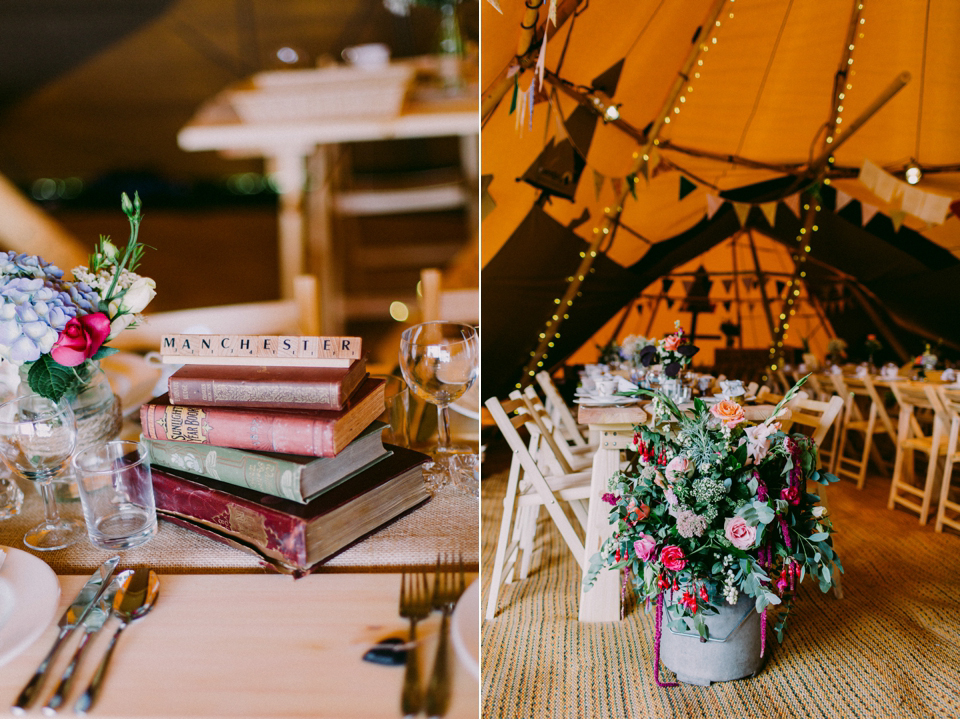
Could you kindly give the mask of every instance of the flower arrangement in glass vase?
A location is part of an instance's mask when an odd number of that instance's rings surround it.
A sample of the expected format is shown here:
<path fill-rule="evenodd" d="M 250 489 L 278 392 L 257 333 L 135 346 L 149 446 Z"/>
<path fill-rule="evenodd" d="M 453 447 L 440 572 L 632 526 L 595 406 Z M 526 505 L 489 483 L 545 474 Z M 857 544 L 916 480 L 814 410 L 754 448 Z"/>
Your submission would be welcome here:
<path fill-rule="evenodd" d="M 138 239 L 141 216 L 141 200 L 136 192 L 133 201 L 123 192 L 120 206 L 130 222 L 130 236 L 125 247 L 119 248 L 107 237 L 101 236 L 87 267 L 73 268 L 72 279 L 66 279 L 62 270 L 37 256 L 7 252 L 0 255 L 0 357 L 18 367 L 33 392 L 55 401 L 75 396 L 89 381 L 97 366 L 93 363 L 117 351 L 106 344 L 125 329 L 134 326 L 141 318 L 140 314 L 155 295 L 155 281 L 135 274 L 145 249 Z"/>
<path fill-rule="evenodd" d="M 693 357 L 699 352 L 699 348 L 692 344 L 677 319 L 675 323 L 675 332 L 658 341 L 647 344 L 641 348 L 638 355 L 640 363 L 647 368 L 653 365 L 661 365 L 667 378 L 675 378 L 683 368 L 690 364 Z"/>
<path fill-rule="evenodd" d="M 742 594 L 753 598 L 756 611 L 761 614 L 761 657 L 768 609 L 776 607 L 775 631 L 780 642 L 799 585 L 808 574 L 818 581 L 822 592 L 831 589 L 833 566 L 843 570 L 831 542 L 832 524 L 816 494 L 807 493 L 807 482 L 825 484 L 839 480 L 817 468 L 817 446 L 805 435 L 784 433 L 774 418 L 805 381 L 805 377 L 790 390 L 766 421 L 756 424 L 746 420 L 743 407 L 729 399 L 710 406 L 695 398 L 693 410 L 686 414 L 662 394 L 639 389 L 638 394 L 653 395 L 653 423 L 636 431 L 637 458 L 610 479 L 606 499 L 615 530 L 591 559 L 583 583 L 590 588 L 601 569 L 623 570 L 625 587 L 629 576 L 648 610 L 656 604 L 657 656 L 659 662 L 661 618 L 665 608 L 668 625 L 677 632 L 696 631 L 704 641 L 710 634 L 704 618 L 716 613 L 720 603 L 736 604 Z"/>

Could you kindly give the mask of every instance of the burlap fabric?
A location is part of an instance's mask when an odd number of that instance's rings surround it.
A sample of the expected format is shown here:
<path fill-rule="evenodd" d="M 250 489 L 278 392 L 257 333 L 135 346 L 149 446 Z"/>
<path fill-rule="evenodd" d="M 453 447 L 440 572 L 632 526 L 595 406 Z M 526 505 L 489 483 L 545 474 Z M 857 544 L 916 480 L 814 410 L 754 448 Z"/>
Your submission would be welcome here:
<path fill-rule="evenodd" d="M 317 571 L 396 571 L 402 567 L 433 566 L 439 553 L 462 554 L 465 563 L 476 568 L 479 561 L 479 543 L 478 539 L 479 507 L 477 500 L 451 491 L 443 491 L 424 504 L 336 555 L 319 567 Z M 122 552 L 123 566 L 149 566 L 162 573 L 251 573 L 272 571 L 255 556 L 161 520 L 157 535 L 142 547 Z M 25 550 L 41 556 L 58 574 L 89 574 L 113 553 L 95 548 L 86 539 L 66 549 L 49 552 L 36 552 L 23 545 L 22 538 L 26 530 L 40 522 L 43 516 L 42 501 L 36 487 L 23 480 L 17 479 L 26 496 L 19 516 L 0 521 L 0 544 Z M 60 504 L 61 515 L 83 519 L 79 502 Z"/>

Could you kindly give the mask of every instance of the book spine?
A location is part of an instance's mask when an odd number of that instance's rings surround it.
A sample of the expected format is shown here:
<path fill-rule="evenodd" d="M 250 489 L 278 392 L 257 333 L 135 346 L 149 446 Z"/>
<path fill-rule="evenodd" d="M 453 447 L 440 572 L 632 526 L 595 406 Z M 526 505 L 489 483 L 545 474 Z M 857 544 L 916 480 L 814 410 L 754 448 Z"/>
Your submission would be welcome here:
<path fill-rule="evenodd" d="M 261 455 L 254 455 L 242 450 L 170 441 L 146 440 L 152 464 L 192 473 L 237 486 L 303 503 L 304 499 L 301 490 L 301 479 L 302 465 L 278 458 Z"/>
<path fill-rule="evenodd" d="M 176 441 L 258 451 L 325 457 L 335 456 L 333 425 L 328 421 L 295 414 L 268 413 L 250 409 L 236 409 L 226 410 L 216 407 L 202 407 L 145 403 L 140 410 L 143 436 L 148 439 Z"/>
<path fill-rule="evenodd" d="M 229 534 L 255 546 L 270 556 L 278 556 L 299 567 L 306 567 L 307 557 L 305 523 L 296 518 L 229 494 L 167 473 L 157 467 L 151 472 L 156 505 L 158 511 L 167 512 L 218 528 Z"/>
<path fill-rule="evenodd" d="M 346 400 L 340 382 L 253 382 L 245 380 L 230 380 L 191 378 L 180 378 L 172 376 L 168 383 L 171 402 L 175 404 L 203 406 L 261 407 L 300 409 L 340 410 Z"/>

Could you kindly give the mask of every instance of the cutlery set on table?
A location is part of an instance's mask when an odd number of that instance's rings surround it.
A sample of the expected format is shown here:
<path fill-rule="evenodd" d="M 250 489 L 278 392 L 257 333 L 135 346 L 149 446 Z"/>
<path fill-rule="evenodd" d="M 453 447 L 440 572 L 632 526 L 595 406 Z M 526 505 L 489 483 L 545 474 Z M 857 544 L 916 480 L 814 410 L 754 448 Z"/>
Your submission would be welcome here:
<path fill-rule="evenodd" d="M 403 574 L 401 580 L 399 615 L 410 622 L 409 640 L 406 645 L 405 675 L 401 700 L 401 709 L 404 717 L 413 717 L 424 711 L 428 717 L 441 717 L 445 715 L 449 706 L 451 693 L 451 680 L 449 652 L 450 617 L 459 599 L 466 589 L 463 562 L 459 562 L 456 567 L 442 565 L 438 562 L 433 582 L 432 591 L 428 591 L 428 578 L 426 572 Z M 431 675 L 424 695 L 421 687 L 417 646 L 416 626 L 419 621 L 427 618 L 432 610 L 440 611 L 442 615 L 439 638 Z"/>
<path fill-rule="evenodd" d="M 159 579 L 154 571 L 145 569 L 116 571 L 120 557 L 115 556 L 105 562 L 96 570 L 64 612 L 58 623 L 59 631 L 54 644 L 12 706 L 11 711 L 18 716 L 24 714 L 35 702 L 60 652 L 74 633 L 81 631 L 82 635 L 56 689 L 41 711 L 47 715 L 54 715 L 61 708 L 73 685 L 81 660 L 91 645 L 91 640 L 114 616 L 118 621 L 115 630 L 86 688 L 73 706 L 74 713 L 84 714 L 91 709 L 99 694 L 108 665 L 121 632 L 132 622 L 148 614 L 159 594 Z"/>

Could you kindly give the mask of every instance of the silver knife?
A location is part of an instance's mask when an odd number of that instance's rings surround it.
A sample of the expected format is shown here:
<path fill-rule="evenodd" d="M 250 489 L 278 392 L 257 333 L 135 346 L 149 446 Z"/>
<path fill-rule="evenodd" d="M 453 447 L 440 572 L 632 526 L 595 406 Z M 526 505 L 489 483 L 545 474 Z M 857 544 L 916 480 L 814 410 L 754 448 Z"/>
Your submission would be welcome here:
<path fill-rule="evenodd" d="M 60 630 L 53 646 L 11 708 L 12 713 L 19 716 L 25 714 L 41 686 L 52 663 L 64 642 L 79 625 L 107 587 L 120 559 L 118 555 L 106 561 L 96 570 L 64 613 L 58 624 Z"/>
<path fill-rule="evenodd" d="M 125 570 L 116 574 L 100 598 L 82 621 L 83 634 L 69 663 L 54 693 L 42 710 L 44 714 L 50 716 L 55 715 L 62 704 L 72 685 L 76 669 L 91 637 L 100 631 L 111 615 L 111 611 L 114 595 L 126 579 L 133 574 L 133 570 Z"/>

